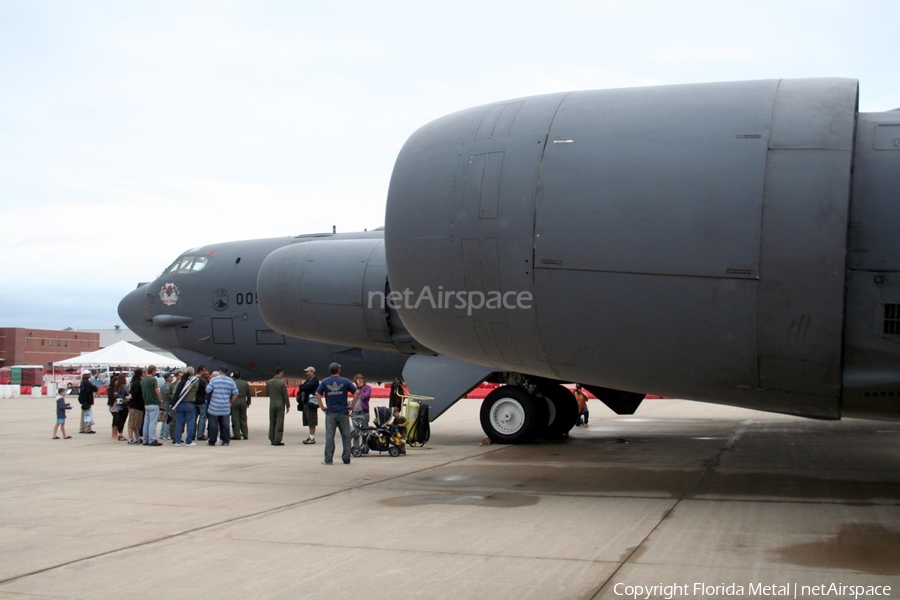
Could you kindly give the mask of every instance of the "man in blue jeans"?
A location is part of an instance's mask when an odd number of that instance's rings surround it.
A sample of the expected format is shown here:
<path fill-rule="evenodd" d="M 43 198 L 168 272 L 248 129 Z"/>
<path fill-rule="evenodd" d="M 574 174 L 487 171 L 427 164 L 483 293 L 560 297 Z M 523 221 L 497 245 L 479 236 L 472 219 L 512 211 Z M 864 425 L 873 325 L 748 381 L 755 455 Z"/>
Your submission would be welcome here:
<path fill-rule="evenodd" d="M 194 442 L 195 430 L 195 423 L 197 415 L 195 402 L 199 379 L 195 376 L 193 367 L 188 367 L 173 395 L 176 418 L 176 423 L 174 439 L 174 445 L 182 446 L 182 433 L 186 430 L 185 446 L 197 446 Z"/>
<path fill-rule="evenodd" d="M 209 432 L 208 445 L 214 446 L 220 434 L 222 446 L 228 446 L 230 442 L 230 417 L 232 405 L 237 398 L 239 391 L 233 379 L 227 375 L 227 370 L 224 366 L 221 371 L 214 372 L 212 377 L 206 389 L 210 396 L 210 401 L 208 406 Z"/>
<path fill-rule="evenodd" d="M 157 439 L 157 424 L 162 400 L 156 376 L 156 365 L 148 365 L 144 378 L 141 381 L 141 387 L 144 399 L 143 442 L 143 446 L 163 446 Z"/>
<path fill-rule="evenodd" d="M 341 376 L 341 365 L 335 362 L 328 367 L 331 375 L 320 382 L 315 395 L 320 408 L 325 412 L 326 424 L 324 459 L 323 464 L 332 465 L 335 446 L 335 430 L 340 429 L 342 440 L 342 460 L 344 464 L 350 464 L 351 458 L 351 426 L 349 414 L 356 405 L 359 399 L 359 391 L 353 382 Z M 349 393 L 353 393 L 353 401 L 348 405 L 347 398 Z"/>

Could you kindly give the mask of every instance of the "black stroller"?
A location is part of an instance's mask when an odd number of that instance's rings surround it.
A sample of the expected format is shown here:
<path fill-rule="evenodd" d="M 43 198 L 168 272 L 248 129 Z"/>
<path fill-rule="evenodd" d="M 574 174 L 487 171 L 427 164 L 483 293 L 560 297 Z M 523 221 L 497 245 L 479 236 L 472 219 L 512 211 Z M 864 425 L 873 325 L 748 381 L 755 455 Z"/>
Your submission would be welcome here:
<path fill-rule="evenodd" d="M 370 451 L 388 452 L 390 456 L 395 457 L 405 453 L 405 442 L 401 433 L 397 427 L 389 424 L 393 414 L 389 407 L 374 407 L 374 426 L 365 428 L 361 420 L 354 422 L 354 428 L 352 435 L 359 438 L 359 444 L 351 447 L 351 456 L 358 457 Z"/>

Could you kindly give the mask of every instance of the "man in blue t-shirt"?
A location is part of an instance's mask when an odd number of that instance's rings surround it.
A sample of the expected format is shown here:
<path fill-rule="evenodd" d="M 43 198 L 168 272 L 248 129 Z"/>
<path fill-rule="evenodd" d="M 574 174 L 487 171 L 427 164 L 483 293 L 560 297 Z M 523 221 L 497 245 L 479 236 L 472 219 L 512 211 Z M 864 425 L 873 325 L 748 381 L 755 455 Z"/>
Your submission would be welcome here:
<path fill-rule="evenodd" d="M 342 440 L 342 460 L 344 464 L 349 464 L 351 459 L 351 426 L 349 414 L 355 406 L 359 398 L 359 391 L 353 382 L 341 376 L 341 365 L 335 362 L 329 366 L 330 376 L 322 380 L 317 388 L 315 396 L 320 408 L 325 412 L 326 424 L 326 434 L 324 457 L 324 464 L 332 465 L 335 446 L 335 429 L 340 429 Z M 349 393 L 353 393 L 353 399 L 349 406 L 347 398 Z"/>

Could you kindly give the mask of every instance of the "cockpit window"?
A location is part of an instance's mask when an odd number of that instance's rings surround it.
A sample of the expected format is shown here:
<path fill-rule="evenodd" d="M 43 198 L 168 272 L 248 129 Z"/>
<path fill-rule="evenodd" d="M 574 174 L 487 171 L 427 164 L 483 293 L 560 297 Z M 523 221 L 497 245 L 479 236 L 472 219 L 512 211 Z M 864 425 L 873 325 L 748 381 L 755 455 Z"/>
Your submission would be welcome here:
<path fill-rule="evenodd" d="M 191 271 L 198 271 L 203 269 L 206 265 L 208 260 L 206 256 L 196 256 L 191 266 Z"/>
<path fill-rule="evenodd" d="M 208 261 L 208 257 L 203 255 L 189 255 L 187 254 L 180 257 L 167 268 L 162 275 L 177 273 L 188 273 L 200 271 L 205 267 Z"/>

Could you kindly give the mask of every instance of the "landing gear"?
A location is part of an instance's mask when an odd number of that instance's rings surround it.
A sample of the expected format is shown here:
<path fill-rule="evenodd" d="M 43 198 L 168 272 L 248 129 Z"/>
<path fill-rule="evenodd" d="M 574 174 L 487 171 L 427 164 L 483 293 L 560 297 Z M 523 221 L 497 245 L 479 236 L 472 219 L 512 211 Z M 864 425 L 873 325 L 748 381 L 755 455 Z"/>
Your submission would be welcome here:
<path fill-rule="evenodd" d="M 539 438 L 557 438 L 566 434 L 574 427 L 578 414 L 577 402 L 571 392 L 559 384 L 548 382 L 543 382 L 533 387 L 534 393 L 515 385 L 508 385 L 495 389 L 484 400 L 481 410 L 481 423 L 485 432 L 495 443 L 514 444 L 527 443 Z"/>
<path fill-rule="evenodd" d="M 494 390 L 485 398 L 480 411 L 481 424 L 486 434 L 496 443 L 513 444 L 527 443 L 542 435 L 549 419 L 549 410 L 547 401 L 536 397 L 519 387 L 507 385 Z"/>

